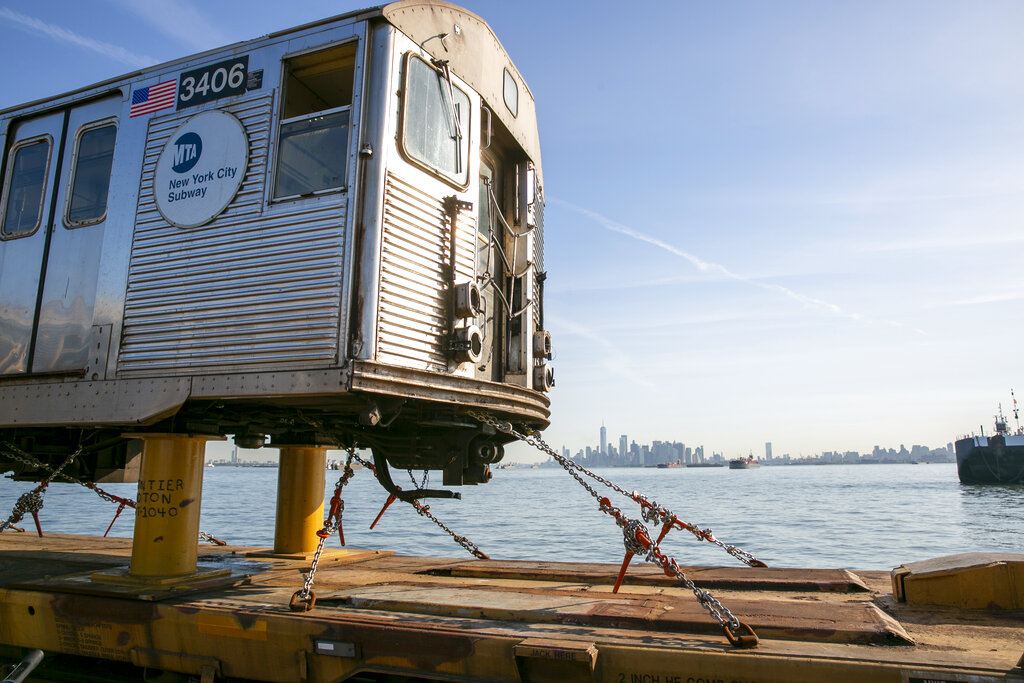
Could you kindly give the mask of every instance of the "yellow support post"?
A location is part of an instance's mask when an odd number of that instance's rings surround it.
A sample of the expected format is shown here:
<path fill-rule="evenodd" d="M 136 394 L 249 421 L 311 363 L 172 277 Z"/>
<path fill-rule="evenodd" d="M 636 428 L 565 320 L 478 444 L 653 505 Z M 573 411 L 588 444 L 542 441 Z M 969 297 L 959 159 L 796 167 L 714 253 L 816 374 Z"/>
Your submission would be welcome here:
<path fill-rule="evenodd" d="M 143 441 L 135 524 L 129 575 L 138 578 L 182 577 L 197 574 L 198 539 L 205 446 L 206 441 L 220 437 L 173 434 L 128 434 Z"/>
<path fill-rule="evenodd" d="M 315 533 L 323 527 L 324 515 L 324 497 L 326 458 L 327 447 L 280 445 L 280 455 L 274 545 L 274 554 L 307 554 L 315 551 L 319 540 Z"/>

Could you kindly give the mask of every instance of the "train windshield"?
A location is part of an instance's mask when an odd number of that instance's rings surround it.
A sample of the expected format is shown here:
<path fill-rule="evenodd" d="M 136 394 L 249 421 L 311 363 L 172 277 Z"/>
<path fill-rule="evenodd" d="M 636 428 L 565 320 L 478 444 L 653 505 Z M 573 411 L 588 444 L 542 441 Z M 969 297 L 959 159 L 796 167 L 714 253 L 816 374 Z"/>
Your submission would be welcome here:
<path fill-rule="evenodd" d="M 468 95 L 452 83 L 449 77 L 423 60 L 410 54 L 407 64 L 402 139 L 404 151 L 409 157 L 460 186 L 468 184 L 468 141 L 470 102 Z"/>

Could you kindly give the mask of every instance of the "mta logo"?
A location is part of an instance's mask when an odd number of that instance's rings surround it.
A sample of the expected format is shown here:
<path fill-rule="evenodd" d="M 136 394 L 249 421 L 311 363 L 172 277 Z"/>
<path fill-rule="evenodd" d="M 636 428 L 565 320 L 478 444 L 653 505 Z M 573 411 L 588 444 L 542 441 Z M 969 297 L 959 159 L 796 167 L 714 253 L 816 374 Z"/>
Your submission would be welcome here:
<path fill-rule="evenodd" d="M 196 133 L 192 132 L 188 132 L 179 137 L 174 143 L 174 162 L 172 166 L 173 171 L 180 174 L 191 170 L 199 161 L 202 151 L 202 138 Z"/>

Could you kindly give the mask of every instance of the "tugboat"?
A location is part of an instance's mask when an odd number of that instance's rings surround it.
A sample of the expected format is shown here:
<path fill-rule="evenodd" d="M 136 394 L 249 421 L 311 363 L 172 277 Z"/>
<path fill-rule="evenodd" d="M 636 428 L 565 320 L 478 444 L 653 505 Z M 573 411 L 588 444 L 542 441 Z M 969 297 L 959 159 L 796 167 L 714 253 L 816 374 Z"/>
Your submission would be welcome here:
<path fill-rule="evenodd" d="M 1016 429 L 1012 434 L 1008 428 L 1007 421 L 1003 414 L 1001 404 L 995 418 L 995 434 L 991 436 L 968 436 L 955 441 L 955 450 L 960 482 L 964 484 L 1017 484 L 1024 483 L 1024 431 L 1021 427 L 1016 399 L 1011 390 Z"/>
<path fill-rule="evenodd" d="M 760 462 L 754 458 L 752 454 L 750 454 L 745 458 L 737 458 L 729 461 L 729 469 L 754 469 L 760 467 Z"/>

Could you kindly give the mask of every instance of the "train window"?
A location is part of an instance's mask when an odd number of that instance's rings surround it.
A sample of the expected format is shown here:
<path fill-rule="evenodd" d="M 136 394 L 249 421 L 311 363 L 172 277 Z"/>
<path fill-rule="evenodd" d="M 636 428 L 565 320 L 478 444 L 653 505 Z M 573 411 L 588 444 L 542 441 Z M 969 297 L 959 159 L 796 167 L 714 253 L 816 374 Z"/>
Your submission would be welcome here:
<path fill-rule="evenodd" d="M 503 93 L 504 103 L 514 118 L 518 116 L 518 87 L 515 79 L 507 68 L 504 71 Z"/>
<path fill-rule="evenodd" d="M 349 119 L 352 100 L 356 47 L 354 42 L 341 46 L 299 56 L 286 60 L 274 197 L 278 199 L 306 195 L 345 188 L 346 178 Z"/>
<path fill-rule="evenodd" d="M 468 95 L 452 83 L 446 71 L 437 69 L 422 59 L 410 53 L 406 65 L 401 144 L 402 151 L 411 160 L 462 187 L 468 184 L 468 164 L 470 120 L 470 101 Z"/>
<path fill-rule="evenodd" d="M 110 123 L 83 129 L 78 137 L 73 164 L 73 174 L 71 180 L 71 191 L 65 219 L 68 227 L 77 227 L 102 221 L 106 215 L 107 201 L 117 127 Z"/>
<path fill-rule="evenodd" d="M 51 140 L 49 136 L 24 141 L 13 148 L 9 155 L 7 180 L 4 190 L 4 211 L 1 232 L 3 237 L 15 237 L 34 233 L 40 223 L 51 145 Z"/>

